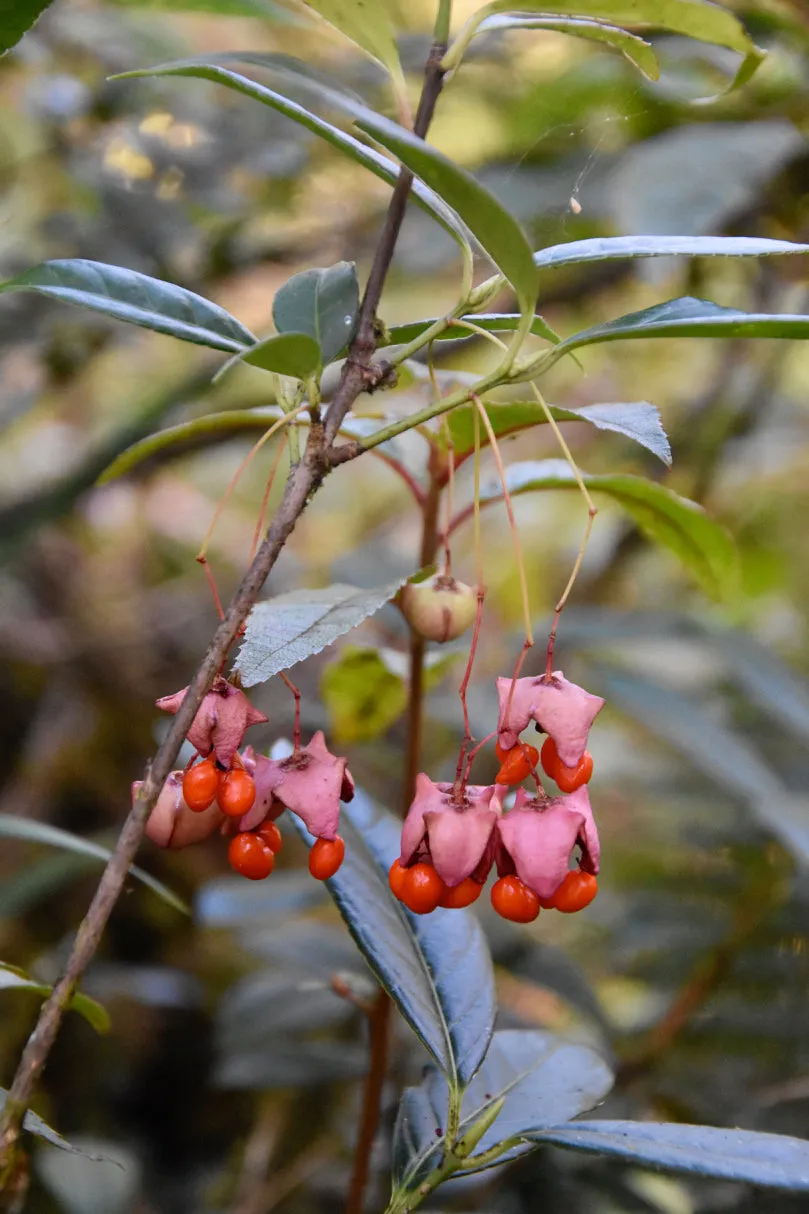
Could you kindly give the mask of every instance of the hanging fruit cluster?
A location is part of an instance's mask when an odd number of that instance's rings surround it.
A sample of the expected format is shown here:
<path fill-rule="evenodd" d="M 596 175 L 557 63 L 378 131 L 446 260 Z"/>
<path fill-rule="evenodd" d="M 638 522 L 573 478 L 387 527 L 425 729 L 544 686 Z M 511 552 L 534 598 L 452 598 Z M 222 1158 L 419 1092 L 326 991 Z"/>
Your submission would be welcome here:
<path fill-rule="evenodd" d="M 344 844 L 337 832 L 341 800 L 350 801 L 354 794 L 354 784 L 345 759 L 332 755 L 327 749 L 323 733 L 318 731 L 305 747 L 296 742 L 292 755 L 276 761 L 254 753 L 251 747 L 238 751 L 248 726 L 268 719 L 251 705 L 245 693 L 220 677 L 206 696 L 187 735 L 198 754 L 185 771 L 170 773 L 147 823 L 146 832 L 160 846 L 179 849 L 218 833 L 229 837 L 228 860 L 235 871 L 252 881 L 270 876 L 283 840 L 275 821 L 286 809 L 298 815 L 316 840 L 309 853 L 309 871 L 320 881 L 335 875 L 344 858 Z M 156 702 L 166 711 L 177 713 L 186 689 Z M 133 784 L 133 797 L 141 784 Z"/>
<path fill-rule="evenodd" d="M 491 891 L 492 906 L 501 917 L 524 924 L 535 920 L 543 908 L 570 913 L 583 909 L 596 897 L 600 850 L 598 836 L 586 786 L 592 776 L 593 761 L 586 747 L 589 730 L 604 701 L 572 683 L 559 671 L 536 678 L 504 678 L 497 680 L 500 705 L 496 752 L 501 765 L 495 783 L 487 787 L 467 784 L 460 776 L 454 783 L 435 783 L 423 773 L 417 777 L 416 793 L 403 826 L 400 858 L 392 864 L 388 878 L 394 894 L 414 913 L 426 914 L 440 907 L 466 907 L 478 898 L 493 866 L 499 875 Z M 541 752 L 521 741 L 519 735 L 531 723 L 548 735 Z M 560 796 L 548 796 L 537 773 L 538 762 L 561 791 Z M 519 786 L 512 808 L 505 810 L 506 794 L 530 777 L 535 785 L 533 793 Z M 578 849 L 578 868 L 570 870 L 570 860 Z"/>

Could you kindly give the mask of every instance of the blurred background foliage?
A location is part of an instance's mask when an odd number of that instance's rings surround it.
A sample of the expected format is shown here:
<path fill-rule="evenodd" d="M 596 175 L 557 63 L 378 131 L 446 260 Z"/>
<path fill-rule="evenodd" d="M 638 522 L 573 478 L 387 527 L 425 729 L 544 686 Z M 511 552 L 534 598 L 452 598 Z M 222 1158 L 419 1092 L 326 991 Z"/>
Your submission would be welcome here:
<path fill-rule="evenodd" d="M 577 457 L 588 471 L 642 471 L 701 501 L 732 533 L 741 551 L 741 582 L 723 602 L 709 602 L 667 552 L 651 548 L 612 507 L 603 509 L 559 644 L 564 669 L 610 700 L 593 735 L 594 801 L 606 854 L 597 908 L 516 930 L 480 909 L 497 961 L 502 1025 L 548 1026 L 599 1044 L 620 1063 L 609 1115 L 694 1120 L 809 1136 L 809 902 L 801 867 L 809 857 L 809 657 L 806 513 L 809 506 L 809 353 L 800 342 L 654 342 L 604 346 L 556 366 L 546 394 L 560 406 L 646 399 L 659 406 L 675 452 L 672 473 L 618 437 L 567 425 Z M 133 440 L 157 428 L 207 413 L 264 403 L 265 377 L 246 367 L 210 386 L 218 361 L 207 352 L 22 293 L 0 307 L 1 812 L 110 844 L 161 729 L 153 699 L 185 685 L 211 634 L 216 615 L 194 555 L 250 438 L 184 452 L 99 488 L 96 477 Z M 217 841 L 175 855 L 144 846 L 141 863 L 193 906 L 190 918 L 135 881 L 118 907 L 83 988 L 111 1011 L 112 1031 L 100 1038 L 80 1016 L 70 1017 L 50 1061 L 38 1110 L 71 1139 L 101 1142 L 126 1171 L 37 1147 L 30 1210 L 91 1214 L 338 1210 L 345 1190 L 366 1050 L 361 1003 L 373 989 L 368 972 L 289 833 L 278 869 L 258 888 L 229 876 Z M 0 259 L 4 278 L 48 257 L 93 257 L 173 280 L 218 300 L 260 335 L 268 329 L 272 295 L 293 271 L 349 257 L 367 269 L 388 190 L 280 116 L 202 81 L 107 81 L 109 74 L 210 50 L 268 49 L 297 55 L 390 112 L 383 78 L 325 26 L 269 3 L 137 6 L 61 0 L 0 64 Z M 589 236 L 632 233 L 746 234 L 809 241 L 809 13 L 801 0 L 735 6 L 769 57 L 750 85 L 705 104 L 732 76 L 732 55 L 673 37 L 653 39 L 664 69 L 660 83 L 644 82 L 620 56 L 552 33 L 482 37 L 441 104 L 432 137 L 516 210 L 536 246 Z M 402 796 L 405 628 L 392 607 L 299 670 L 305 729 L 331 729 L 364 790 L 396 812 Z M 432 1208 L 584 1212 L 786 1211 L 809 1208 L 807 1199 L 757 1195 L 731 1183 L 665 1180 L 616 1163 L 548 1151 L 442 1189 Z M 367 458 L 333 475 L 298 527 L 271 579 L 270 592 L 339 581 L 371 586 L 417 565 L 420 521 L 405 488 L 383 463 Z M 767 261 L 617 262 L 543 272 L 540 310 L 563 333 L 687 292 L 752 311 L 807 311 L 803 258 Z M 0 857 L 0 956 L 51 982 L 98 878 L 99 861 L 48 843 L 4 837 Z M 483 515 L 487 609 L 471 704 L 479 737 L 495 725 L 494 676 L 509 670 L 520 643 L 518 585 L 502 508 Z M 549 492 L 516 501 L 538 635 L 567 576 L 586 517 L 579 498 Z M 455 300 L 455 247 L 425 214 L 408 218 L 383 302 L 387 323 L 436 314 Z M 272 453 L 260 456 L 220 518 L 209 553 L 224 598 L 243 570 Z M 435 778 L 448 777 L 459 737 L 460 645 L 433 658 L 423 763 Z M 401 1083 L 418 1075 L 425 1057 L 401 1025 L 369 1202 L 385 1197 L 390 1122 Z M 38 1002 L 33 993 L 0 990 L 0 1077 L 8 1083 Z M 428 44 L 430 0 L 400 2 L 401 52 L 415 87 Z M 290 733 L 291 697 L 273 683 L 257 696 L 271 723 L 252 732 L 262 747 Z M 504 443 L 507 458 L 557 454 L 544 426 Z M 491 357 L 486 347 L 445 343 L 438 360 L 450 372 Z M 457 532 L 453 570 L 474 581 L 469 527 Z M 424 390 L 417 382 L 385 397 L 382 408 L 411 407 Z M 425 452 L 414 436 L 404 452 L 418 476 Z M 490 780 L 496 760 L 484 751 L 475 774 Z"/>

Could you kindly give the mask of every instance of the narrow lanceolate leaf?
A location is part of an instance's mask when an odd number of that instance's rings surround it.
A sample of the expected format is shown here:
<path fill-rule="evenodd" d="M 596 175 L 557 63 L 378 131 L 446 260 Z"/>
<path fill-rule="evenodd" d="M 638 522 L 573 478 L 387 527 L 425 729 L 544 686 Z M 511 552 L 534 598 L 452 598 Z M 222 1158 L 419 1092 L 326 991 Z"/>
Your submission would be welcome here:
<path fill-rule="evenodd" d="M 809 315 L 795 314 L 768 314 L 748 313 L 691 297 L 681 297 L 598 325 L 567 338 L 548 353 L 544 362 L 546 369 L 566 353 L 586 346 L 613 341 L 668 337 L 770 338 L 801 339 L 809 338 Z"/>
<path fill-rule="evenodd" d="M 650 539 L 673 552 L 707 592 L 715 598 L 725 597 L 732 593 L 737 577 L 737 552 L 730 535 L 697 504 L 652 481 L 632 475 L 583 475 L 584 484 L 594 493 L 607 495 L 624 509 Z M 559 460 L 517 462 L 507 469 L 507 482 L 511 494 L 558 488 L 577 489 L 577 484 L 567 463 Z M 493 483 L 481 493 L 481 502 L 499 500 L 502 494 L 500 485 Z"/>
<path fill-rule="evenodd" d="M 313 10 L 388 70 L 392 77 L 400 80 L 402 72 L 393 28 L 385 5 L 376 0 L 303 0 L 307 7 Z"/>
<path fill-rule="evenodd" d="M 372 590 L 361 590 L 351 586 L 336 584 L 320 590 L 296 590 L 257 604 L 248 618 L 246 633 L 235 664 L 244 686 L 249 687 L 265 681 L 282 671 L 319 652 L 339 637 L 355 627 L 391 600 L 408 576 L 404 576 Z"/>
<path fill-rule="evenodd" d="M 648 402 L 595 404 L 575 409 L 550 406 L 551 415 L 558 421 L 585 421 L 600 430 L 613 432 L 633 440 L 653 453 L 668 466 L 672 463 L 671 450 L 657 408 Z M 545 424 L 547 420 L 544 410 L 538 402 L 529 400 L 497 404 L 486 401 L 485 406 L 496 437 L 504 437 L 537 425 Z M 460 462 L 474 450 L 476 407 L 462 406 L 449 413 L 447 420 L 456 461 Z M 488 437 L 485 430 L 481 436 L 481 445 L 487 445 Z"/>
<path fill-rule="evenodd" d="M 314 338 L 307 333 L 299 332 L 288 332 L 269 337 L 253 346 L 237 360 L 246 362 L 261 369 L 303 380 L 313 376 L 321 366 L 321 355 L 320 348 Z"/>
<path fill-rule="evenodd" d="M 39 17 L 50 4 L 51 0 L 0 0 L 0 54 L 4 53 L 16 44 L 28 29 L 32 27 Z"/>
<path fill-rule="evenodd" d="M 132 270 L 83 259 L 68 259 L 45 262 L 1 284 L 0 291 L 33 290 L 50 297 L 89 308 L 113 318 L 124 321 L 189 342 L 229 352 L 238 352 L 256 343 L 253 334 L 234 317 L 221 307 L 188 290 Z"/>
<path fill-rule="evenodd" d="M 94 1161 L 109 1160 L 108 1156 L 89 1153 L 73 1145 L 50 1126 L 35 1112 L 28 1110 L 25 1114 L 23 1121 L 23 1127 L 25 1131 L 67 1152 L 85 1157 Z M 0 1114 L 4 1109 L 8 1094 L 6 1089 L 0 1088 Z"/>
<path fill-rule="evenodd" d="M 650 44 L 638 36 L 618 27 L 599 21 L 576 17 L 562 18 L 503 15 L 493 15 L 485 20 L 479 27 L 478 33 L 513 30 L 544 30 L 562 33 L 606 45 L 620 52 L 650 80 L 657 80 L 659 76 L 659 64 Z"/>
<path fill-rule="evenodd" d="M 604 1120 L 578 1123 L 541 1132 L 533 1136 L 536 1142 L 631 1160 L 632 1165 L 670 1172 L 718 1178 L 796 1192 L 809 1192 L 809 1142 L 789 1136 L 691 1125 Z"/>
<path fill-rule="evenodd" d="M 550 246 L 535 253 L 534 260 L 539 269 L 574 263 L 670 256 L 711 257 L 749 257 L 778 256 L 809 253 L 809 245 L 780 240 L 750 237 L 630 235 L 632 236 L 594 238 Z"/>
<path fill-rule="evenodd" d="M 27 818 L 8 814 L 0 814 L 0 838 L 14 838 L 48 845 L 81 854 L 106 863 L 111 859 L 113 853 L 109 848 L 56 827 Z M 190 913 L 187 905 L 169 888 L 141 869 L 134 865 L 129 868 L 130 875 L 148 887 L 169 905 L 185 914 Z"/>
<path fill-rule="evenodd" d="M 320 137 L 390 185 L 394 185 L 400 172 L 399 166 L 388 157 L 312 113 L 304 107 L 279 93 L 215 62 L 196 60 L 186 60 L 145 70 L 123 73 L 113 79 L 161 76 L 172 76 L 204 79 L 221 84 L 274 109 Z M 417 180 L 412 191 L 416 201 L 437 220 L 459 245 L 467 246 L 467 234 L 459 218 L 445 202 L 425 184 Z M 373 113 L 351 98 L 317 81 L 305 69 L 295 73 L 295 82 L 298 87 L 310 90 L 328 103 L 350 113 Z M 223 62 L 241 61 L 255 63 L 269 71 L 278 73 L 277 56 L 221 55 L 216 57 Z M 290 75 L 289 65 L 279 72 L 287 80 Z"/>
<path fill-rule="evenodd" d="M 491 0 L 470 17 L 444 61 L 452 65 L 458 61 L 483 22 L 493 15 L 506 12 L 548 14 L 558 13 L 578 17 L 591 18 L 617 26 L 646 27 L 679 34 L 739 52 L 745 57 L 734 82 L 737 87 L 749 79 L 764 54 L 754 44 L 737 17 L 725 8 L 705 0 L 576 0 L 572 3 L 568 0 Z"/>
<path fill-rule="evenodd" d="M 274 324 L 279 334 L 293 332 L 307 334 L 317 342 L 324 363 L 330 362 L 346 348 L 354 333 L 359 306 L 359 287 L 354 263 L 343 261 L 325 269 L 313 268 L 296 275 L 281 287 L 274 298 L 272 311 Z"/>
<path fill-rule="evenodd" d="M 488 332 L 496 333 L 514 331 L 520 326 L 521 315 L 517 313 L 503 313 L 501 314 L 473 314 L 460 318 L 460 321 L 467 321 Z M 407 344 L 414 340 L 436 323 L 436 317 L 392 326 L 384 339 L 378 342 L 378 346 Z M 541 315 L 535 314 L 528 332 L 556 344 L 562 340 Z M 462 323 L 453 323 L 433 340 L 442 341 L 451 340 L 456 341 L 475 337 L 474 332 L 463 328 Z"/>
<path fill-rule="evenodd" d="M 106 1033 L 110 1027 L 110 1017 L 105 1008 L 95 1000 L 78 991 L 71 999 L 68 1007 L 82 1016 L 98 1033 Z M 15 968 L 0 962 L 0 991 L 9 990 L 20 990 L 33 991 L 44 999 L 52 993 L 52 986 L 37 982 Z"/>
<path fill-rule="evenodd" d="M 597 1106 L 613 1086 L 613 1074 L 601 1056 L 592 1048 L 571 1042 L 549 1032 L 529 1030 L 506 1030 L 495 1033 L 484 1062 L 466 1092 L 463 1100 L 461 1132 L 479 1121 L 493 1105 L 504 1099 L 503 1109 L 475 1147 L 475 1154 L 481 1154 L 504 1140 L 565 1121 Z M 447 1089 L 442 1077 L 432 1071 L 419 1086 L 405 1091 L 398 1113 L 394 1137 L 394 1187 L 399 1190 L 414 1188 L 439 1163 L 445 1145 L 443 1132 L 447 1105 Z M 501 1163 L 534 1148 L 527 1143 L 509 1148 L 495 1163 Z"/>
<path fill-rule="evenodd" d="M 492 1034 L 496 1009 L 492 964 L 485 937 L 474 915 L 467 911 L 438 910 L 427 916 L 414 916 L 393 897 L 388 884 L 388 868 L 399 853 L 400 825 L 392 815 L 376 810 L 360 792 L 342 814 L 340 832 L 346 843 L 346 856 L 339 872 L 326 883 L 342 916 L 369 965 L 454 1088 L 467 1086 L 485 1057 Z M 298 818 L 293 820 L 300 833 L 311 840 Z"/>
<path fill-rule="evenodd" d="M 495 197 L 470 174 L 434 148 L 394 122 L 377 115 L 358 118 L 357 125 L 399 158 L 411 171 L 439 195 L 461 218 L 499 269 L 512 284 L 523 314 L 533 313 L 537 292 L 537 274 L 527 237 L 517 220 L 503 207 Z"/>

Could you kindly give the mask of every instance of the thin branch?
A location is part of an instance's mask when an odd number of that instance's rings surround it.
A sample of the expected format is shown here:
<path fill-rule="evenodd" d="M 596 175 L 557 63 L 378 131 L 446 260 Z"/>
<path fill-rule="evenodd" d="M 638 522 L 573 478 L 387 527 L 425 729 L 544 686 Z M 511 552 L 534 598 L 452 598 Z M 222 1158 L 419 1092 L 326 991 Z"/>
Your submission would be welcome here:
<path fill-rule="evenodd" d="M 392 1001 L 384 990 L 380 990 L 369 1018 L 370 1036 L 370 1050 L 369 1071 L 366 1079 L 354 1165 L 345 1208 L 346 1214 L 361 1214 L 368 1177 L 371 1152 L 378 1128 L 382 1093 L 387 1067 L 387 1056 L 392 1006 Z"/>
<path fill-rule="evenodd" d="M 374 325 L 379 301 L 399 233 L 413 176 L 402 168 L 395 186 L 361 305 L 357 333 L 349 351 L 339 386 L 326 415 L 325 427 L 312 425 L 302 460 L 291 469 L 280 505 L 261 546 L 239 585 L 161 745 L 145 773 L 143 781 L 77 936 L 65 969 L 45 1004 L 23 1051 L 0 1120 L 0 1188 L 13 1172 L 23 1117 L 55 1041 L 66 1010 L 84 972 L 95 953 L 113 907 L 122 892 L 131 863 L 141 841 L 148 818 L 198 710 L 293 529 L 330 467 L 330 451 L 348 410 L 361 392 L 379 383 L 388 369 L 370 367 L 375 347 Z M 427 132 L 443 82 L 444 72 L 440 64 L 447 46 L 439 42 L 431 48 L 414 129 L 422 138 Z"/>

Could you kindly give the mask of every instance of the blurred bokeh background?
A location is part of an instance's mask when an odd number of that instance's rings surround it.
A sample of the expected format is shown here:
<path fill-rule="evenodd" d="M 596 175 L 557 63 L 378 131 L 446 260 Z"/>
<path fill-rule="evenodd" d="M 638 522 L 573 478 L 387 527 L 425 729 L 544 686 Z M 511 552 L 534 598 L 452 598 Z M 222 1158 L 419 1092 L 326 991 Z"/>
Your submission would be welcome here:
<path fill-rule="evenodd" d="M 613 507 L 605 505 L 559 640 L 564 669 L 610 700 L 595 729 L 593 800 L 605 850 L 601 897 L 591 911 L 514 930 L 481 910 L 497 961 L 502 1024 L 544 1025 L 598 1043 L 621 1063 L 608 1111 L 809 1135 L 809 897 L 801 866 L 809 857 L 809 637 L 805 605 L 809 587 L 809 351 L 798 342 L 651 342 L 608 345 L 555 368 L 546 392 L 555 405 L 647 400 L 659 406 L 675 452 L 672 472 L 619 437 L 568 425 L 568 438 L 587 471 L 641 471 L 698 500 L 728 527 L 741 551 L 740 587 L 726 601 L 711 602 L 669 553 L 652 548 Z M 264 376 L 246 367 L 211 385 L 219 356 L 22 293 L 0 301 L 0 813 L 28 819 L 30 839 L 3 839 L 0 849 L 0 957 L 52 982 L 100 873 L 98 862 L 35 838 L 47 824 L 109 845 L 128 808 L 129 788 L 164 730 L 153 699 L 186 685 L 216 622 L 196 553 L 220 498 L 254 437 L 179 452 L 99 488 L 98 474 L 136 438 L 184 419 L 265 402 Z M 117 908 L 84 988 L 110 1008 L 113 1030 L 101 1038 L 78 1016 L 69 1017 L 49 1064 L 37 1109 L 70 1138 L 95 1141 L 127 1161 L 125 1172 L 37 1147 L 30 1210 L 96 1214 L 337 1210 L 342 1206 L 366 1054 L 364 1017 L 330 988 L 335 973 L 360 991 L 371 979 L 290 834 L 277 871 L 257 889 L 229 876 L 221 842 L 169 854 L 145 844 L 140 863 L 193 906 L 188 918 L 135 882 Z M 366 271 L 388 195 L 385 187 L 272 111 L 199 80 L 107 80 L 113 73 L 208 51 L 264 49 L 294 54 L 391 113 L 383 77 L 325 25 L 267 3 L 220 5 L 235 15 L 61 0 L 0 64 L 0 271 L 4 278 L 48 257 L 85 257 L 122 264 L 214 297 L 259 334 L 268 331 L 272 295 L 293 271 L 349 258 Z M 660 83 L 645 82 L 620 55 L 550 33 L 482 38 L 442 101 L 432 137 L 515 209 L 537 246 L 590 236 L 631 233 L 747 234 L 809 241 L 809 14 L 802 0 L 734 6 L 770 57 L 745 89 L 719 96 L 733 73 L 733 56 L 674 37 L 653 39 L 664 69 Z M 807 1210 L 808 1200 L 760 1196 L 732 1184 L 673 1181 L 602 1161 L 548 1151 L 434 1194 L 430 1208 L 544 1214 Z M 396 812 L 401 800 L 404 630 L 392 607 L 299 670 L 305 729 L 327 728 L 364 790 Z M 267 592 L 340 581 L 369 586 L 417 565 L 420 521 L 405 488 L 384 464 L 367 457 L 333 475 L 294 533 Z M 754 311 L 807 311 L 805 261 L 617 262 L 543 272 L 540 310 L 563 334 L 683 293 Z M 493 676 L 509 671 L 521 643 L 519 589 L 503 510 L 494 507 L 483 519 L 488 606 L 471 702 L 478 735 L 494 727 Z M 459 276 L 453 245 L 425 214 L 408 218 L 381 308 L 387 323 L 436 314 L 454 301 Z M 586 518 L 574 494 L 521 497 L 517 507 L 538 634 L 566 580 Z M 272 452 L 248 469 L 219 521 L 208 555 L 224 598 L 244 569 Z M 463 647 L 436 666 L 427 711 L 424 766 L 438 778 L 455 767 Z M 369 721 L 318 690 L 339 685 L 340 662 L 381 646 L 389 719 Z M 8 1083 L 38 1005 L 34 994 L 0 991 L 0 1081 Z M 401 52 L 415 90 L 430 36 L 430 0 L 401 0 Z M 291 697 L 273 682 L 256 696 L 271 722 L 252 731 L 257 747 L 290 735 Z M 400 1083 L 417 1075 L 425 1057 L 401 1025 L 383 1117 L 389 1131 Z M 557 454 L 545 426 L 503 444 L 507 459 Z M 464 342 L 440 352 L 443 370 L 485 366 L 487 348 Z M 386 1132 L 375 1153 L 370 1208 L 382 1208 L 389 1166 Z M 475 580 L 467 527 L 457 533 L 454 570 Z M 424 400 L 418 382 L 396 392 L 396 408 Z M 405 451 L 417 476 L 425 455 L 417 438 Z M 476 774 L 491 779 L 495 756 L 483 753 Z"/>

